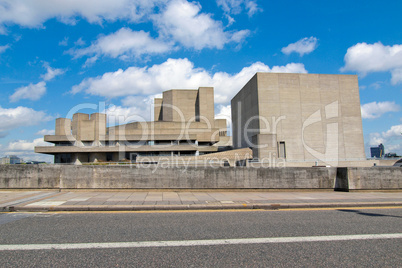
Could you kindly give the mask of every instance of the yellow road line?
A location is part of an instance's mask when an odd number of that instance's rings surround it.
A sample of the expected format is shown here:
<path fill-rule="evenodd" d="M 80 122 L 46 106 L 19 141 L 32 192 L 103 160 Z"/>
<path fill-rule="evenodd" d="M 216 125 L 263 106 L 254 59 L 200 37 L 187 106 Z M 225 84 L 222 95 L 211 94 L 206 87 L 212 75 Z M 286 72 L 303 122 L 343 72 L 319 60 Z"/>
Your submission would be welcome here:
<path fill-rule="evenodd" d="M 322 208 L 288 208 L 266 209 L 213 209 L 191 210 L 154 210 L 132 211 L 58 211 L 36 212 L 1 212 L 4 213 L 24 213 L 47 214 L 89 214 L 87 213 L 96 214 L 119 214 L 138 213 L 142 214 L 147 213 L 196 213 L 207 213 L 230 212 L 259 212 L 263 211 L 268 212 L 303 211 L 310 211 L 343 210 L 364 210 L 387 209 L 401 209 L 402 206 L 390 206 L 388 207 L 344 207 Z"/>

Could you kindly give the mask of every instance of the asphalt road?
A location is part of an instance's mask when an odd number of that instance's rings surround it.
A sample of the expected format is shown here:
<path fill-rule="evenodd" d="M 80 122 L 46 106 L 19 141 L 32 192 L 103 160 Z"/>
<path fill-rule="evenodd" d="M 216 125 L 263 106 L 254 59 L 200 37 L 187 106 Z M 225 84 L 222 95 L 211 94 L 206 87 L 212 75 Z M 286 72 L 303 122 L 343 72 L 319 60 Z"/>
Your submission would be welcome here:
<path fill-rule="evenodd" d="M 134 213 L 12 213 L 0 214 L 0 267 L 169 267 L 332 267 L 336 266 L 349 267 L 400 267 L 402 263 L 402 208 L 397 209 L 383 209 L 276 211 L 241 211 Z M 376 236 L 382 234 L 396 234 L 397 238 L 383 238 Z M 44 244 L 50 244 L 60 249 L 43 249 Z M 176 241 L 172 242 L 138 243 L 145 241 Z M 22 250 L 23 246 L 28 244 L 30 248 Z M 374 235 L 371 239 L 364 235 Z M 11 250 L 11 245 L 19 245 Z M 263 238 L 261 241 L 253 238 Z"/>

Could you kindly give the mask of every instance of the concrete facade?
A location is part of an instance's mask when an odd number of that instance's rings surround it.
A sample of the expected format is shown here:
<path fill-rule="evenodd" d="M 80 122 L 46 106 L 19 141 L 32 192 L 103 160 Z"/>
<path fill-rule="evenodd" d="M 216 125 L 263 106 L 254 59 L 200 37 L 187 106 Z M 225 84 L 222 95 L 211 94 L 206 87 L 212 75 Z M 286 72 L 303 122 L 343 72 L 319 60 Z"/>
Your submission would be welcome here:
<path fill-rule="evenodd" d="M 343 168 L 332 167 L 328 168 L 321 167 L 293 168 L 252 168 L 240 167 L 192 168 L 164 168 L 154 169 L 150 166 L 141 168 L 134 166 L 92 166 L 54 165 L 0 165 L 0 189 L 322 189 L 346 191 L 353 190 L 400 190 L 402 186 L 402 169 L 398 167 Z"/>
<path fill-rule="evenodd" d="M 231 140 L 227 135 L 226 119 L 214 119 L 214 97 L 213 88 L 207 87 L 202 87 L 197 90 L 170 90 L 163 93 L 163 98 L 155 99 L 154 109 L 155 113 L 155 121 L 147 122 L 135 122 L 107 128 L 106 114 L 96 113 L 90 115 L 81 113 L 74 114 L 72 120 L 68 118 L 56 118 L 55 135 L 46 135 L 43 140 L 55 144 L 55 146 L 35 146 L 35 152 L 40 153 L 51 154 L 55 156 L 55 163 L 78 163 L 106 161 L 136 160 L 142 157 L 169 156 L 196 156 L 216 152 L 231 145 Z"/>
<path fill-rule="evenodd" d="M 279 73 L 257 73 L 239 92 L 231 101 L 232 112 L 233 142 L 234 148 L 251 147 L 255 159 L 276 158 L 283 159 L 292 166 L 296 163 L 311 165 L 330 163 L 334 166 L 343 161 L 364 161 L 365 157 L 360 105 L 358 81 L 355 75 L 298 74 Z"/>

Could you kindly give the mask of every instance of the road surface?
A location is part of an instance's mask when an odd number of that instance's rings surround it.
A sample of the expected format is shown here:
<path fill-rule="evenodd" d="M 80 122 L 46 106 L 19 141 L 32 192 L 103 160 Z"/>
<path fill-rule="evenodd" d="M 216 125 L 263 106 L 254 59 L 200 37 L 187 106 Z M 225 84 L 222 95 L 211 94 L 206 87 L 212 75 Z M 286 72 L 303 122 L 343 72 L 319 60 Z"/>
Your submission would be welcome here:
<path fill-rule="evenodd" d="M 299 267 L 314 266 L 329 267 L 338 266 L 399 267 L 402 263 L 402 208 L 376 209 L 350 209 L 251 211 L 202 211 L 174 212 L 82 213 L 0 213 L 0 267 L 177 267 Z"/>

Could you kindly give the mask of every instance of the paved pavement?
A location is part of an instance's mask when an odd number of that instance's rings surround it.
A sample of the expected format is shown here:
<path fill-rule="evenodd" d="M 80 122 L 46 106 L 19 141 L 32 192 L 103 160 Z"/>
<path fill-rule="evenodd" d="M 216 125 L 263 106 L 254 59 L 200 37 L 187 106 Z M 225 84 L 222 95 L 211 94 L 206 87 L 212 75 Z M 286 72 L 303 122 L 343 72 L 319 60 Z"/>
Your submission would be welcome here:
<path fill-rule="evenodd" d="M 128 190 L 122 191 L 58 191 L 0 190 L 0 211 L 97 211 L 146 210 L 222 209 L 265 209 L 319 207 L 350 207 L 355 206 L 359 207 L 370 206 L 402 206 L 402 192 L 398 191 L 390 192 L 345 192 L 323 191 L 252 191 L 248 190 L 238 191 L 218 191 L 214 190 L 208 191 L 159 191 L 155 190 L 151 191 Z"/>

